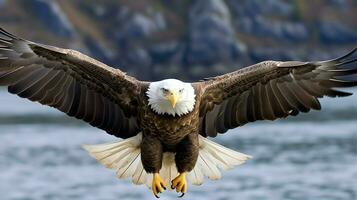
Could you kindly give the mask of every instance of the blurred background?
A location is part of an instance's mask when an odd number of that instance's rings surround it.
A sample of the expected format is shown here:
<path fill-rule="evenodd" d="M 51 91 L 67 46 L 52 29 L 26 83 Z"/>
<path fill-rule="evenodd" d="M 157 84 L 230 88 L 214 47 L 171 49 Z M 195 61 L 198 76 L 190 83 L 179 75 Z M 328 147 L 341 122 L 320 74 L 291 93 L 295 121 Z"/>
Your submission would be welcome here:
<path fill-rule="evenodd" d="M 285 60 L 308 60 L 327 59 L 341 54 L 350 49 L 357 44 L 357 0 L 248 0 L 167 0 L 104 0 L 99 2 L 95 0 L 74 0 L 70 1 L 40 0 L 0 0 L 0 22 L 2 27 L 23 37 L 38 42 L 80 50 L 112 66 L 116 66 L 141 79 L 150 80 L 156 80 L 168 77 L 175 77 L 187 80 L 193 80 L 234 70 L 240 67 L 268 59 Z"/>
<path fill-rule="evenodd" d="M 265 60 L 311 60 L 330 59 L 345 53 L 357 45 L 357 0 L 165 0 L 73 0 L 69 1 L 53 0 L 0 0 L 0 26 L 24 38 L 37 42 L 68 48 L 76 49 L 112 66 L 117 67 L 142 80 L 158 80 L 171 77 L 189 81 L 224 73 Z M 215 140 L 220 143 L 255 157 L 244 165 L 224 173 L 221 180 L 213 182 L 208 180 L 200 187 L 190 186 L 187 199 L 278 199 L 297 199 L 352 200 L 357 198 L 357 95 L 342 99 L 322 99 L 323 111 L 306 114 L 284 120 L 254 123 L 231 131 Z M 151 191 L 143 186 L 134 186 L 128 181 L 117 181 L 114 172 L 105 169 L 93 160 L 80 148 L 80 144 L 93 144 L 112 141 L 116 139 L 75 119 L 70 118 L 55 110 L 8 94 L 5 88 L 0 88 L 0 199 L 22 200 L 57 199 L 152 199 Z M 176 199 L 176 194 L 167 192 L 161 195 L 165 199 Z"/>

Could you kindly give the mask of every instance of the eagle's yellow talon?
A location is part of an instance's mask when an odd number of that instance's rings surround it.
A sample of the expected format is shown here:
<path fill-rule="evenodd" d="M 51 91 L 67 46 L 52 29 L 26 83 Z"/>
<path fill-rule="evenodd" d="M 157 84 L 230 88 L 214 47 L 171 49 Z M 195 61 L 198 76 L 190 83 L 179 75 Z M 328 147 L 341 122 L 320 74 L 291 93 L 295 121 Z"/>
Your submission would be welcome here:
<path fill-rule="evenodd" d="M 180 192 L 184 194 L 184 192 L 185 194 L 187 190 L 186 173 L 181 173 L 172 181 L 172 185 L 171 187 L 172 189 L 176 188 L 176 192 Z"/>
<path fill-rule="evenodd" d="M 158 173 L 154 173 L 153 176 L 152 184 L 152 188 L 151 188 L 153 193 L 156 198 L 159 198 L 158 194 L 163 192 L 163 190 L 166 190 L 166 186 L 164 182 L 161 178 L 159 174 Z"/>

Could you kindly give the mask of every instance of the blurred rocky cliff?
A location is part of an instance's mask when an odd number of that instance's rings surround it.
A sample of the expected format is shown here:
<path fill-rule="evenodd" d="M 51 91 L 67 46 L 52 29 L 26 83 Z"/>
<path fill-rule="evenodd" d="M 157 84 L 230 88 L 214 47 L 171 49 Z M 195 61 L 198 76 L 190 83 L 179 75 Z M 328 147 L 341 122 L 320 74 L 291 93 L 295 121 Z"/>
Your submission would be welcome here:
<path fill-rule="evenodd" d="M 267 59 L 286 60 L 308 60 L 327 59 L 341 54 L 357 45 L 357 0 L 172 0 L 105 0 L 101 1 L 93 0 L 73 0 L 69 1 L 55 0 L 0 0 L 0 26 L 25 38 L 38 42 L 79 50 L 92 56 L 110 65 L 118 67 L 132 75 L 148 80 L 155 80 L 170 77 L 180 78 L 186 80 L 198 79 L 231 71 L 247 65 Z"/>

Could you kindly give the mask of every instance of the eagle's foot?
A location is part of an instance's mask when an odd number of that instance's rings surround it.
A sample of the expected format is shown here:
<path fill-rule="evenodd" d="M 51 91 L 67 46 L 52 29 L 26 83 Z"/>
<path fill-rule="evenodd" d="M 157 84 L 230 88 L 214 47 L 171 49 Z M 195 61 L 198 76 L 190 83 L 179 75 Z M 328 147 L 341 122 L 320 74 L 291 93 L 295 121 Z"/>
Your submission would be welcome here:
<path fill-rule="evenodd" d="M 187 189 L 186 173 L 180 173 L 173 181 L 172 179 L 172 183 L 171 188 L 174 189 L 176 188 L 176 192 L 180 192 L 183 193 L 179 196 L 181 197 L 186 193 Z"/>
<path fill-rule="evenodd" d="M 154 173 L 153 176 L 152 184 L 152 188 L 151 188 L 153 193 L 156 198 L 159 198 L 158 194 L 163 192 L 163 190 L 166 190 L 166 187 L 164 182 L 160 176 L 159 173 Z"/>

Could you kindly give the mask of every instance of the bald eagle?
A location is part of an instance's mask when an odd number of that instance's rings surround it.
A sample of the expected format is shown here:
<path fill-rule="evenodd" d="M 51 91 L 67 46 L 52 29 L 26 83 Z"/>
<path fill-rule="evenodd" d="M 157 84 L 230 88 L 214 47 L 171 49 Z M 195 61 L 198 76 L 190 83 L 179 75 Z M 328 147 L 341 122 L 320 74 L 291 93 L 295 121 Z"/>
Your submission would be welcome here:
<path fill-rule="evenodd" d="M 72 117 L 80 119 L 117 137 L 125 139 L 115 143 L 83 146 L 92 156 L 105 166 L 115 170 L 118 178 L 131 178 L 134 184 L 147 184 L 156 197 L 168 186 L 180 193 L 185 194 L 188 185 L 186 179 L 193 185 L 201 185 L 205 176 L 215 181 L 221 177 L 220 169 L 226 170 L 245 162 L 250 156 L 229 149 L 207 139 L 230 129 L 259 120 L 273 120 L 297 115 L 301 112 L 321 109 L 318 98 L 327 97 L 345 97 L 353 93 L 341 91 L 336 88 L 356 86 L 357 81 L 352 78 L 357 72 L 357 66 L 351 68 L 350 64 L 357 61 L 356 48 L 346 55 L 333 60 L 314 62 L 286 61 L 266 61 L 223 75 L 192 83 L 188 83 L 173 79 L 151 82 L 140 81 L 79 52 L 40 44 L 25 40 L 0 29 L 0 86 L 7 86 L 9 92 L 36 102 L 53 107 Z"/>

